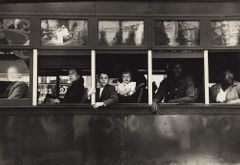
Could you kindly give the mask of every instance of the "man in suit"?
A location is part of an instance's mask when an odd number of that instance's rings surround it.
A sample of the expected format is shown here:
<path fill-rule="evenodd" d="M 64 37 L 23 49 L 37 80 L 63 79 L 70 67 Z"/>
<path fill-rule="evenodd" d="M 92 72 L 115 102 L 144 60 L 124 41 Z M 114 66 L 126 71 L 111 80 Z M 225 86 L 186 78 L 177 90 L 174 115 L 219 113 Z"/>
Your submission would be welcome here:
<path fill-rule="evenodd" d="M 26 82 L 22 81 L 18 81 L 21 79 L 21 75 L 18 70 L 17 67 L 13 66 L 12 66 L 8 68 L 8 78 L 11 82 L 6 89 L 3 95 L 3 98 L 14 99 L 24 98 L 28 98 L 29 96 L 29 88 Z"/>
<path fill-rule="evenodd" d="M 71 85 L 68 88 L 66 93 L 65 94 L 63 99 L 61 100 L 57 98 L 55 99 L 50 99 L 52 103 L 86 103 L 88 95 L 87 94 L 87 90 L 84 86 L 84 80 L 82 76 L 81 75 L 81 70 L 74 68 L 72 68 L 68 70 L 68 72 L 69 80 L 71 81 Z"/>
<path fill-rule="evenodd" d="M 109 77 L 107 73 L 101 72 L 99 75 L 99 80 L 100 88 L 97 88 L 96 93 L 96 103 L 93 107 L 96 109 L 100 107 L 112 105 L 117 103 L 118 101 L 118 97 L 114 86 L 110 85 L 109 84 Z"/>

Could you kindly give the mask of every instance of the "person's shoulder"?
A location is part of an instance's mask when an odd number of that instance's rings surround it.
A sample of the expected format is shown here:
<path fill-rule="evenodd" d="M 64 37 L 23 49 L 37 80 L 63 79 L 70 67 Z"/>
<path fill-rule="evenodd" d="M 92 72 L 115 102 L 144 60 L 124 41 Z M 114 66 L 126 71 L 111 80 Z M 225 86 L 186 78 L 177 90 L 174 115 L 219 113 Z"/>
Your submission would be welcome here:
<path fill-rule="evenodd" d="M 217 83 L 213 85 L 213 87 L 212 85 L 210 89 L 212 90 L 216 90 L 221 88 L 221 84 Z"/>
<path fill-rule="evenodd" d="M 187 75 L 183 76 L 183 79 L 186 81 L 193 81 L 193 78 L 191 76 Z"/>
<path fill-rule="evenodd" d="M 17 81 L 15 84 L 15 86 L 28 86 L 26 82 L 22 81 Z"/>
<path fill-rule="evenodd" d="M 234 85 L 240 88 L 240 82 L 238 81 L 234 81 Z"/>

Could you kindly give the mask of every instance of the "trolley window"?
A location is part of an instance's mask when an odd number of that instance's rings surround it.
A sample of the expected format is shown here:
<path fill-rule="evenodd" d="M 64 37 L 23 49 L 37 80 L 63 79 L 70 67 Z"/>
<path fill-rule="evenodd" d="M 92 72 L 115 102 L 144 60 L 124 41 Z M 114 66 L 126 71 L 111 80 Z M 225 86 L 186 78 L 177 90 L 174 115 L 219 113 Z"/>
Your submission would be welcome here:
<path fill-rule="evenodd" d="M 137 46 L 143 46 L 144 44 L 144 21 L 117 21 L 103 20 L 98 22 L 98 45 L 101 46 L 109 47 L 120 46 L 132 47 Z"/>
<path fill-rule="evenodd" d="M 97 53 L 96 57 L 97 61 L 97 74 L 98 80 L 101 72 L 108 73 L 109 80 L 109 84 L 115 87 L 118 97 L 118 103 L 147 103 L 148 96 L 147 87 L 147 73 L 148 75 L 147 66 L 147 53 L 135 53 L 127 52 L 123 53 L 119 52 L 114 54 L 115 53 L 104 52 L 106 53 Z M 99 81 L 97 83 L 97 88 L 101 88 L 101 82 Z M 96 98 L 98 101 L 98 94 L 96 94 Z"/>
<path fill-rule="evenodd" d="M 161 21 L 159 20 L 155 22 L 155 44 L 161 46 L 199 46 L 200 44 L 200 25 L 199 21 Z"/>
<path fill-rule="evenodd" d="M 62 19 L 54 20 L 56 19 L 51 19 L 49 20 L 41 20 L 41 42 L 42 46 L 83 46 L 87 45 L 88 39 L 88 24 L 87 20 L 68 20 Z"/>
<path fill-rule="evenodd" d="M 5 46 L 29 46 L 30 44 L 30 21 L 26 19 L 4 19 L 0 18 L 0 45 Z"/>
<path fill-rule="evenodd" d="M 240 78 L 239 65 L 240 59 L 239 52 L 210 52 L 209 55 L 209 67 L 210 71 L 209 77 L 210 82 L 209 86 L 210 92 L 210 102 L 215 103 L 240 104 L 240 82 L 239 84 Z"/>
<path fill-rule="evenodd" d="M 38 104 L 56 104 L 63 103 L 67 104 L 68 103 L 81 104 L 90 103 L 90 97 L 88 96 L 88 92 L 91 87 L 91 78 L 90 59 L 89 55 L 74 56 L 70 54 L 63 56 L 39 56 L 38 80 Z"/>
<path fill-rule="evenodd" d="M 189 103 L 204 103 L 204 77 L 203 56 L 203 52 L 179 51 L 157 51 L 153 53 L 153 71 L 152 82 L 153 96 L 153 100 L 159 103 L 180 103 L 184 104 Z"/>
<path fill-rule="evenodd" d="M 0 101 L 0 105 L 12 105 L 11 103 L 15 103 L 14 105 L 18 105 L 18 101 L 20 104 L 20 102 L 25 105 L 30 103 L 31 94 L 30 79 L 30 58 L 32 51 L 14 50 L 11 51 L 7 50 L 1 50 L 0 53 L 0 87 L 0 96 L 1 100 Z"/>

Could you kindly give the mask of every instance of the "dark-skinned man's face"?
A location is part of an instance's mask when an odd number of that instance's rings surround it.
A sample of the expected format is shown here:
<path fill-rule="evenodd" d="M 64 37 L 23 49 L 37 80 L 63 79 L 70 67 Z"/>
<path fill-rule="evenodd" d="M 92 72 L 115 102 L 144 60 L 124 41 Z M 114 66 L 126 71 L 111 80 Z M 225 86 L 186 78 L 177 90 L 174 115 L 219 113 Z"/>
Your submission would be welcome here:
<path fill-rule="evenodd" d="M 227 70 L 224 72 L 224 80 L 226 84 L 231 85 L 234 83 L 234 75 L 231 71 Z"/>
<path fill-rule="evenodd" d="M 174 78 L 178 78 L 181 77 L 183 70 L 182 65 L 180 64 L 175 64 L 172 69 L 172 73 Z"/>

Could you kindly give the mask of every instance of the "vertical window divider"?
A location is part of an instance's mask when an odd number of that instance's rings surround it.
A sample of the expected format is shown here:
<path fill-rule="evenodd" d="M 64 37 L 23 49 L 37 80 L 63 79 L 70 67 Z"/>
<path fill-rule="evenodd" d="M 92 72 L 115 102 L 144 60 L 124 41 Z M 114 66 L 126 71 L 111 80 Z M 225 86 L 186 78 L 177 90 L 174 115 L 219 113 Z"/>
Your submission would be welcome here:
<path fill-rule="evenodd" d="M 208 54 L 208 50 L 204 50 L 204 88 L 205 92 L 204 90 L 205 96 L 205 104 L 207 104 L 208 106 L 209 102 L 209 61 Z"/>
<path fill-rule="evenodd" d="M 91 80 L 92 84 L 91 85 L 92 89 L 96 89 L 96 52 L 95 50 L 91 50 Z M 96 97 L 95 93 L 91 95 L 91 105 L 94 105 L 96 101 Z"/>
<path fill-rule="evenodd" d="M 152 50 L 148 50 L 148 104 L 151 105 L 152 105 L 152 99 L 153 101 L 152 94 Z"/>
<path fill-rule="evenodd" d="M 32 83 L 33 82 L 32 89 L 33 93 L 32 91 L 32 105 L 35 106 L 37 105 L 37 89 L 38 79 L 37 75 L 38 63 L 38 53 L 37 49 L 33 49 L 33 74 L 31 75 L 33 75 L 32 79 L 33 79 Z"/>

